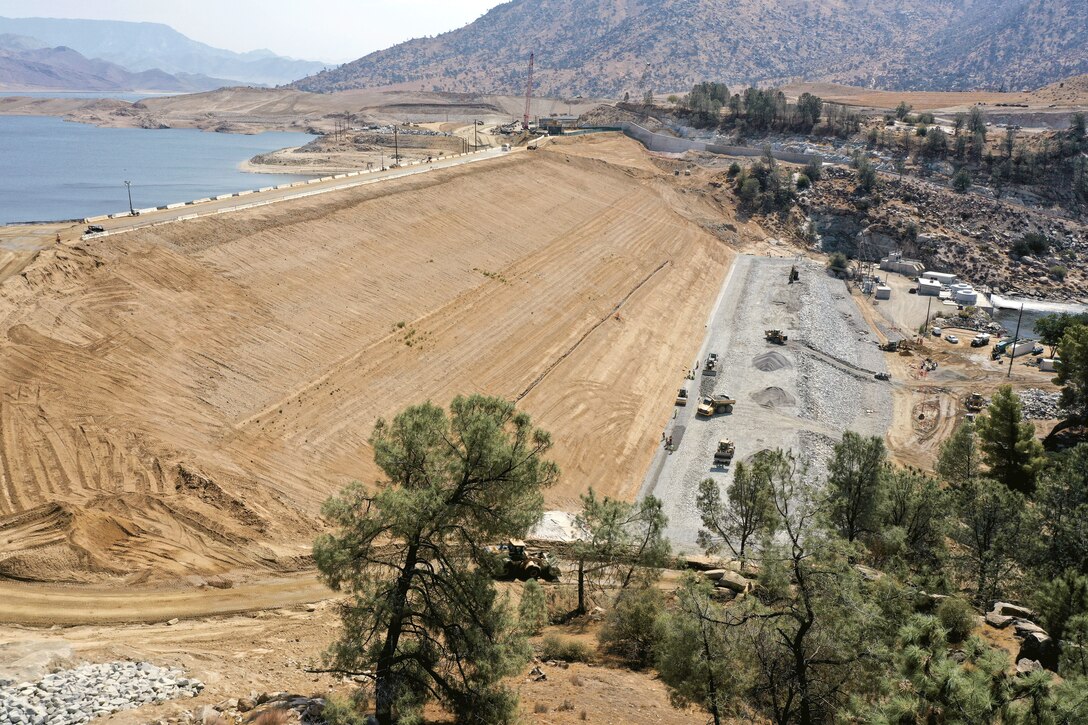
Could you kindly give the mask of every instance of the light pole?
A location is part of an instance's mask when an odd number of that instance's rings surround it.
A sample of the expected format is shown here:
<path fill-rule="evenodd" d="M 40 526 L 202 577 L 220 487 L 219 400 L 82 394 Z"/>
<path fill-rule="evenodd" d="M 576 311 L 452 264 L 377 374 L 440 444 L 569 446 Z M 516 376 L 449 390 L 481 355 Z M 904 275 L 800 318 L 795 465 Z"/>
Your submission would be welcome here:
<path fill-rule="evenodd" d="M 128 199 L 130 210 L 130 215 L 135 216 L 136 214 L 133 206 L 131 194 L 131 185 L 130 181 L 126 180 L 124 182 L 128 195 Z"/>

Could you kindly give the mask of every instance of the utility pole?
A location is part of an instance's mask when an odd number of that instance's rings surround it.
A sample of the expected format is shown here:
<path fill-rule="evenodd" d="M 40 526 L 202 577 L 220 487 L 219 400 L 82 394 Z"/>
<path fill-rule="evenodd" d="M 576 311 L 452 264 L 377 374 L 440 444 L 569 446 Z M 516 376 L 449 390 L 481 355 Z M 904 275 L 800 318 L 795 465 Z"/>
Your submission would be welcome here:
<path fill-rule="evenodd" d="M 133 206 L 131 194 L 131 182 L 125 179 L 124 183 L 126 187 L 128 195 L 128 199 L 130 210 L 130 215 L 135 216 L 136 214 Z"/>
<path fill-rule="evenodd" d="M 927 334 L 929 325 L 930 317 L 930 313 L 932 302 L 932 296 L 930 296 L 928 301 L 927 308 L 927 313 L 925 322 L 923 328 L 921 332 L 923 337 Z"/>
<path fill-rule="evenodd" d="M 395 150 L 394 163 L 395 165 L 399 164 L 399 151 L 398 132 L 397 127 L 398 126 L 394 125 L 394 134 Z"/>
<path fill-rule="evenodd" d="M 474 119 L 474 151 L 478 150 L 478 120 Z"/>
<path fill-rule="evenodd" d="M 1012 345 L 1009 349 L 1010 359 L 1009 368 L 1007 374 L 1007 378 L 1011 378 L 1012 367 L 1015 359 L 1015 349 L 1019 341 L 1019 335 L 1024 307 L 1024 303 L 1022 302 L 1018 318 L 1017 326 Z"/>

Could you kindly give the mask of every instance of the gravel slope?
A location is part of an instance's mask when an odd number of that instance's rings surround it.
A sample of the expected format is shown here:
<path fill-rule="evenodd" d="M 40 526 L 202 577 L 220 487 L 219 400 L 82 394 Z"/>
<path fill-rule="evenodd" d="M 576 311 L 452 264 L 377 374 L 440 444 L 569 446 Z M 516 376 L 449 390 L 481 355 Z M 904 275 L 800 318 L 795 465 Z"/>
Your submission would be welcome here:
<path fill-rule="evenodd" d="M 700 524 L 694 501 L 700 481 L 709 477 L 726 486 L 733 470 L 713 468 L 712 454 L 719 439 L 728 437 L 737 444 L 736 461 L 745 460 L 761 449 L 781 447 L 792 450 L 814 475 L 822 475 L 833 444 L 847 430 L 883 436 L 891 422 L 891 395 L 887 384 L 873 379 L 873 373 L 885 370 L 881 354 L 843 283 L 828 276 L 819 264 L 799 261 L 800 281 L 792 285 L 786 284 L 792 260 L 745 256 L 738 258 L 708 328 L 701 359 L 716 351 L 722 362 L 718 376 L 701 374 L 685 383 L 691 394 L 726 393 L 739 401 L 733 413 L 708 420 L 695 418 L 695 401 L 677 411 L 665 435 L 673 435 L 677 450 L 669 455 L 660 449 L 644 481 L 642 492 L 663 498 L 670 521 L 669 534 L 677 548 L 692 550 Z M 790 336 L 787 346 L 773 346 L 764 339 L 764 329 L 780 328 Z"/>

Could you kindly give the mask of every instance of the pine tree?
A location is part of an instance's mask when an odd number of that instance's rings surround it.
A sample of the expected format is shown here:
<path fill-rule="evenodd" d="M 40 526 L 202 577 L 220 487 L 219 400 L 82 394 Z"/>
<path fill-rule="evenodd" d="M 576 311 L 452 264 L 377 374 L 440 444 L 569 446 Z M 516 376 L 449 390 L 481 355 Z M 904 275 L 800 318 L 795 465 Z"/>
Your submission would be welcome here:
<path fill-rule="evenodd" d="M 1061 404 L 1077 420 L 1088 422 L 1088 324 L 1076 324 L 1067 329 L 1060 344 L 1061 357 L 1057 367 L 1057 375 L 1053 382 L 1063 386 Z"/>
<path fill-rule="evenodd" d="M 884 483 L 886 452 L 883 439 L 875 436 L 866 438 L 848 430 L 836 446 L 828 468 L 828 515 L 838 533 L 852 543 L 863 533 L 874 533 L 885 492 Z"/>
<path fill-rule="evenodd" d="M 705 479 L 700 485 L 696 503 L 704 529 L 699 532 L 698 543 L 709 553 L 718 553 L 724 544 L 735 557 L 744 563 L 751 552 L 751 543 L 758 538 L 772 533 L 775 522 L 772 497 L 773 482 L 776 477 L 790 474 L 792 463 L 781 451 L 759 451 L 750 464 L 738 461 L 733 479 L 727 490 L 728 501 L 723 501 L 718 484 L 714 479 Z"/>
<path fill-rule="evenodd" d="M 1010 386 L 1005 385 L 998 388 L 992 399 L 987 412 L 978 417 L 976 425 L 984 460 L 989 468 L 989 475 L 1014 490 L 1029 493 L 1034 490 L 1037 476 L 1045 461 L 1042 444 L 1037 440 L 1034 427 L 1023 419 L 1021 402 Z"/>
<path fill-rule="evenodd" d="M 548 612 L 544 590 L 536 579 L 528 579 L 523 587 L 518 609 L 518 620 L 522 631 L 528 635 L 537 635 L 548 622 Z"/>
<path fill-rule="evenodd" d="M 974 423 L 965 419 L 954 431 L 952 435 L 941 445 L 936 466 L 937 473 L 944 481 L 953 486 L 959 486 L 974 480 L 979 476 L 981 460 L 978 437 Z"/>
<path fill-rule="evenodd" d="M 508 721 L 516 711 L 516 696 L 501 683 L 527 660 L 528 651 L 515 620 L 488 574 L 494 562 L 485 542 L 521 535 L 542 516 L 542 489 L 557 480 L 558 468 L 543 458 L 551 445 L 549 436 L 506 401 L 477 395 L 453 399 L 449 413 L 429 403 L 406 409 L 389 423 L 379 420 L 370 439 L 376 463 L 386 478 L 375 491 L 354 483 L 324 505 L 323 514 L 337 529 L 314 542 L 314 557 L 324 583 L 348 595 L 341 607 L 343 632 L 330 651 L 331 667 L 346 674 L 365 675 L 374 678 L 377 721 L 382 725 L 416 716 L 429 699 L 436 699 L 460 722 L 495 723 Z"/>

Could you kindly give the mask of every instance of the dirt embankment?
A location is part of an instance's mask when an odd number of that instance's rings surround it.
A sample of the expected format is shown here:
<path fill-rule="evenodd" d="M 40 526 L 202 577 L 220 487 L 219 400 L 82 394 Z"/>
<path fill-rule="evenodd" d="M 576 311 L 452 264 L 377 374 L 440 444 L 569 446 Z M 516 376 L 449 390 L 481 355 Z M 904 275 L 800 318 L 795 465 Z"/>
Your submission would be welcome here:
<path fill-rule="evenodd" d="M 26 580 L 133 582 L 305 567 L 321 501 L 351 480 L 377 480 L 366 439 L 376 419 L 428 398 L 445 405 L 454 395 L 479 391 L 515 399 L 554 435 L 564 482 L 547 495 L 551 506 L 571 505 L 589 485 L 609 494 L 633 497 L 670 407 L 675 384 L 700 345 L 702 326 L 732 255 L 723 243 L 688 219 L 697 215 L 691 204 L 674 206 L 671 176 L 646 163 L 618 166 L 598 159 L 642 154 L 623 138 L 564 147 L 226 215 L 53 247 L 0 287 L 0 574 Z"/>

